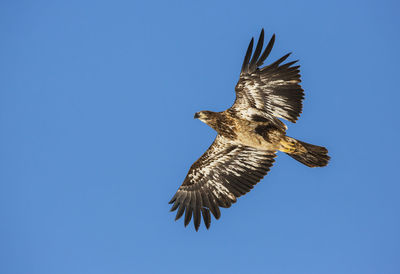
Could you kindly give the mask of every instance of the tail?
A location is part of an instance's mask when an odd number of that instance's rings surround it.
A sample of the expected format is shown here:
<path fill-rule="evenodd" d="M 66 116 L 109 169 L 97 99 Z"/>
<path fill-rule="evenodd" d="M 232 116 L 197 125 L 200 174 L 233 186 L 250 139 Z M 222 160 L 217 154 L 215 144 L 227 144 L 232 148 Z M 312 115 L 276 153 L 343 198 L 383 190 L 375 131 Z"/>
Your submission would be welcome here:
<path fill-rule="evenodd" d="M 314 145 L 303 142 L 290 137 L 285 137 L 287 138 L 285 144 L 290 143 L 294 149 L 290 149 L 290 151 L 284 151 L 291 157 L 305 165 L 311 167 L 322 167 L 327 165 L 331 157 L 327 156 L 328 150 L 324 147 Z"/>

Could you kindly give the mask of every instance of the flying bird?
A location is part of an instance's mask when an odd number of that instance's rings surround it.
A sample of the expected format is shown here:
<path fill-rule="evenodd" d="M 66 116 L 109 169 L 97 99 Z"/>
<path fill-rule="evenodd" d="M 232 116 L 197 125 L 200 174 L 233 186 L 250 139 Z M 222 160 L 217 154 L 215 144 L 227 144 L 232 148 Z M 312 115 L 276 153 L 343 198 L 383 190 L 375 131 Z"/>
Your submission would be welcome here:
<path fill-rule="evenodd" d="M 272 166 L 277 151 L 282 151 L 301 163 L 309 167 L 322 167 L 327 165 L 330 158 L 326 148 L 300 141 L 286 135 L 287 126 L 279 118 L 295 123 L 302 111 L 303 90 L 300 85 L 299 65 L 294 65 L 298 60 L 284 63 L 291 53 L 287 54 L 269 65 L 263 66 L 274 45 L 275 39 L 275 33 L 263 51 L 264 33 L 263 28 L 253 53 L 254 38 L 252 38 L 245 55 L 238 82 L 235 88 L 236 100 L 230 108 L 222 112 L 202 111 L 195 113 L 194 117 L 212 127 L 218 133 L 213 143 L 208 149 L 191 167 L 183 183 L 179 188 L 169 203 L 173 204 L 171 211 L 178 210 L 175 220 L 181 218 L 185 212 L 184 225 L 188 225 L 193 217 L 194 226 L 197 232 L 200 225 L 202 216 L 207 230 L 210 226 L 212 213 L 216 220 L 220 218 L 220 207 L 229 208 L 241 196 L 248 192 L 265 176 Z"/>

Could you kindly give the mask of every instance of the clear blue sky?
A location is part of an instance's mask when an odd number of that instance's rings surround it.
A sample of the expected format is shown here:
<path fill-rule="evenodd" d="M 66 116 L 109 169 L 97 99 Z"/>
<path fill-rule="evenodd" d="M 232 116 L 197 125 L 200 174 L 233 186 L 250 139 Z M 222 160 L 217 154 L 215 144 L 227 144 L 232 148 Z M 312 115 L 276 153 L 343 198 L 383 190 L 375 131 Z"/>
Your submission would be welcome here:
<path fill-rule="evenodd" d="M 399 178 L 400 132 L 399 112 L 400 6 L 396 1 L 235 1 L 80 1 L 1 1 L 0 10 L 0 274 L 207 273 L 345 274 L 350 273 L 400 273 L 400 182 Z M 302 82 L 306 95 L 303 114 L 297 124 L 290 124 L 288 134 L 305 141 L 328 147 L 332 160 L 327 168 L 309 169 L 283 154 L 279 155 L 270 173 L 250 192 L 229 209 L 223 209 L 221 220 L 213 221 L 209 232 L 203 226 L 196 234 L 192 224 L 185 229 L 181 219 L 176 223 L 167 203 L 182 182 L 191 164 L 208 148 L 215 136 L 213 130 L 192 117 L 199 110 L 223 111 L 234 102 L 234 90 L 245 51 L 251 36 L 258 36 L 262 26 L 268 36 L 276 33 L 277 39 L 269 62 L 292 50 L 291 60 L 300 59 Z"/>

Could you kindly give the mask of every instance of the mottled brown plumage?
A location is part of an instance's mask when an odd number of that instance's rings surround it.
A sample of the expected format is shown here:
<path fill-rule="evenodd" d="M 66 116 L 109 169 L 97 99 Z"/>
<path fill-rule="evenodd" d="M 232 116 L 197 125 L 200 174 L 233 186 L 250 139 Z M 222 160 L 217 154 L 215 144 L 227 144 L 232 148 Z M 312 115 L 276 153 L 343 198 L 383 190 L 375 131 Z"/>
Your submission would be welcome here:
<path fill-rule="evenodd" d="M 284 56 L 268 66 L 261 67 L 272 49 L 275 39 L 274 34 L 263 52 L 264 31 L 262 30 L 254 53 L 252 56 L 253 38 L 250 43 L 244 59 L 239 80 L 236 86 L 236 100 L 232 107 L 222 112 L 202 111 L 194 115 L 219 133 L 210 147 L 191 167 L 183 183 L 169 203 L 173 205 L 170 211 L 177 210 L 176 221 L 185 213 L 184 222 L 185 226 L 190 222 L 193 215 L 195 230 L 199 228 L 202 215 L 206 227 L 209 228 L 211 220 L 211 212 L 217 220 L 220 216 L 219 207 L 229 207 L 236 202 L 236 198 L 246 193 L 266 175 L 273 163 L 276 151 L 281 151 L 309 167 L 319 167 L 327 165 L 329 159 L 326 148 L 299 141 L 286 135 L 286 125 L 277 118 L 282 118 L 295 123 L 302 110 L 303 90 L 300 85 L 299 66 L 291 66 L 298 61 L 282 64 L 290 54 Z"/>

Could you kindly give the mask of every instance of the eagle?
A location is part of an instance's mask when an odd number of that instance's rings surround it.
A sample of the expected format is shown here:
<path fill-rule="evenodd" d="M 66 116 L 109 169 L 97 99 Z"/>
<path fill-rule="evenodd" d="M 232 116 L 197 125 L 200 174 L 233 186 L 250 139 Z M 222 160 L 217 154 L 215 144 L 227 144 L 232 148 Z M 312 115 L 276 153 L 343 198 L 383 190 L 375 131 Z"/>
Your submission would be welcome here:
<path fill-rule="evenodd" d="M 283 152 L 308 167 L 322 167 L 327 165 L 330 158 L 326 148 L 300 141 L 286 135 L 287 126 L 279 118 L 295 123 L 302 111 L 302 101 L 304 97 L 304 91 L 300 85 L 300 65 L 294 65 L 299 60 L 284 63 L 291 53 L 285 55 L 271 64 L 263 66 L 274 45 L 275 39 L 274 33 L 263 51 L 264 35 L 263 28 L 253 53 L 254 36 L 251 40 L 244 58 L 239 80 L 235 88 L 236 100 L 230 108 L 222 112 L 202 111 L 195 113 L 194 117 L 205 123 L 218 133 L 213 143 L 208 149 L 191 167 L 185 179 L 169 203 L 172 204 L 171 212 L 177 210 L 175 221 L 184 215 L 184 226 L 188 225 L 193 217 L 194 228 L 197 232 L 201 223 L 201 215 L 208 230 L 211 222 L 211 214 L 217 219 L 221 218 L 220 207 L 229 208 L 241 196 L 249 192 L 268 172 L 273 164 L 277 151 Z"/>

